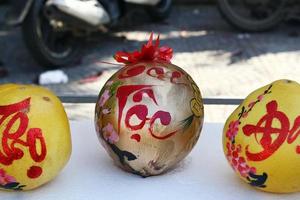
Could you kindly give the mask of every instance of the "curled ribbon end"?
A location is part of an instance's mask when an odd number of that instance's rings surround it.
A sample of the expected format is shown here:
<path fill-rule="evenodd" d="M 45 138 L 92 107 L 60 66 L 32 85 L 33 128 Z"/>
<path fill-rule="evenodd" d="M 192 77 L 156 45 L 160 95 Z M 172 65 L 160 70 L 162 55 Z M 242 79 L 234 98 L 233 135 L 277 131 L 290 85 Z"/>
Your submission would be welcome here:
<path fill-rule="evenodd" d="M 156 40 L 154 44 L 153 43 L 153 32 L 152 32 L 148 41 L 147 44 L 142 45 L 142 47 L 140 51 L 129 52 L 119 51 L 114 55 L 114 58 L 117 62 L 127 64 L 133 64 L 145 61 L 148 62 L 154 61 L 158 61 L 170 63 L 173 56 L 173 49 L 167 46 L 160 47 L 160 36 L 158 35 Z"/>

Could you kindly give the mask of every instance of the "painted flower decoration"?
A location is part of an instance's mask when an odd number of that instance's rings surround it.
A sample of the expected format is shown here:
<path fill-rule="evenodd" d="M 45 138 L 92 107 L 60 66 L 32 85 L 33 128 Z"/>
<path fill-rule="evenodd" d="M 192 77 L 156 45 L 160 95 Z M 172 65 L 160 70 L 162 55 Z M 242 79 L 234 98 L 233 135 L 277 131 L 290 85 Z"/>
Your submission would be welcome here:
<path fill-rule="evenodd" d="M 103 136 L 105 140 L 112 144 L 116 143 L 117 141 L 118 143 L 119 137 L 118 133 L 114 130 L 114 129 L 113 125 L 110 123 L 109 123 L 102 129 L 103 133 Z"/>
<path fill-rule="evenodd" d="M 261 174 L 257 174 L 256 168 L 252 167 L 247 164 L 247 160 L 241 155 L 242 151 L 242 147 L 240 144 L 236 144 L 235 138 L 238 133 L 241 120 L 247 118 L 249 114 L 252 110 L 259 102 L 263 100 L 266 95 L 271 93 L 272 83 L 262 94 L 257 97 L 255 101 L 251 101 L 246 108 L 246 106 L 242 106 L 241 112 L 238 115 L 239 118 L 230 122 L 228 127 L 226 127 L 225 135 L 227 140 L 226 147 L 227 150 L 226 157 L 234 171 L 238 172 L 243 178 L 245 178 L 250 185 L 256 187 L 263 188 L 267 187 L 265 184 L 268 178 L 268 175 L 265 171 Z"/>
<path fill-rule="evenodd" d="M 226 144 L 228 151 L 228 152 L 226 156 L 231 165 L 233 169 L 239 172 L 242 177 L 248 177 L 250 173 L 251 174 L 255 174 L 256 172 L 256 168 L 248 166 L 246 163 L 246 162 L 245 158 L 239 155 L 241 152 L 241 147 L 240 145 L 236 146 L 234 144 L 228 143 Z"/>
<path fill-rule="evenodd" d="M 99 100 L 99 103 L 100 107 L 103 107 L 104 105 L 110 97 L 110 95 L 109 90 L 105 90 L 101 96 Z"/>
<path fill-rule="evenodd" d="M 111 110 L 109 109 L 103 109 L 102 112 L 104 115 L 110 114 L 111 112 Z"/>
<path fill-rule="evenodd" d="M 226 133 L 226 137 L 232 141 L 237 134 L 239 129 L 239 120 L 234 121 L 230 122 L 229 127 L 229 128 Z"/>
<path fill-rule="evenodd" d="M 11 176 L 6 174 L 6 172 L 2 169 L 0 169 L 0 185 L 4 186 L 10 183 L 12 183 L 16 182 L 16 179 L 15 178 Z"/>
<path fill-rule="evenodd" d="M 248 107 L 251 109 L 255 106 L 256 102 L 253 102 L 249 103 Z"/>
<path fill-rule="evenodd" d="M 257 98 L 259 101 L 262 101 L 264 97 L 264 94 L 259 95 Z"/>
<path fill-rule="evenodd" d="M 173 49 L 169 47 L 165 46 L 159 47 L 160 43 L 159 36 L 157 38 L 155 42 L 155 44 L 153 44 L 153 34 L 152 32 L 149 40 L 148 43 L 143 45 L 141 51 L 128 52 L 124 52 L 120 51 L 116 53 L 114 57 L 116 61 L 121 63 L 128 64 L 133 64 L 145 61 L 161 61 L 170 63 L 170 61 L 173 56 Z"/>

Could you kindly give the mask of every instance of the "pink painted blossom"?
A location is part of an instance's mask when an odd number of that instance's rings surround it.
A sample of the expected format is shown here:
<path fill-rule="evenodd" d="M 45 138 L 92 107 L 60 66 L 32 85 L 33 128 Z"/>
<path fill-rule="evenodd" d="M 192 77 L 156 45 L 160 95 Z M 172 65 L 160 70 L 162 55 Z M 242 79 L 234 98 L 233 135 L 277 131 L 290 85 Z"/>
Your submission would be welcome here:
<path fill-rule="evenodd" d="M 240 155 L 242 150 L 240 145 L 237 146 L 233 144 L 228 142 L 226 145 L 227 149 L 227 156 L 226 154 L 227 159 L 231 165 L 231 167 L 243 177 L 245 178 L 249 176 L 250 173 L 255 174 L 256 174 L 256 168 L 248 166 L 246 162 L 245 158 Z"/>
<path fill-rule="evenodd" d="M 248 106 L 251 110 L 254 106 L 255 104 L 255 102 L 252 102 L 251 103 L 250 102 Z"/>
<path fill-rule="evenodd" d="M 103 133 L 103 136 L 105 139 L 106 140 L 110 143 L 112 144 L 118 142 L 119 138 L 119 136 L 115 130 L 114 129 L 113 125 L 110 123 L 109 123 L 102 129 Z"/>
<path fill-rule="evenodd" d="M 264 95 L 260 95 L 256 98 L 260 101 L 264 98 Z"/>
<path fill-rule="evenodd" d="M 246 113 L 243 113 L 242 117 L 245 118 L 248 116 L 248 112 L 244 112 Z"/>
<path fill-rule="evenodd" d="M 239 120 L 234 121 L 230 122 L 229 127 L 226 133 L 226 137 L 231 140 L 233 140 L 236 135 L 237 135 L 239 128 Z"/>
<path fill-rule="evenodd" d="M 105 90 L 101 96 L 98 103 L 99 103 L 100 107 L 103 107 L 104 105 L 110 97 L 109 90 Z"/>
<path fill-rule="evenodd" d="M 108 81 L 106 84 L 107 86 L 111 86 L 113 83 L 113 81 Z"/>
<path fill-rule="evenodd" d="M 110 109 L 103 109 L 102 112 L 105 116 L 106 115 L 110 113 L 111 112 Z"/>
<path fill-rule="evenodd" d="M 16 181 L 16 179 L 15 178 L 11 176 L 6 174 L 6 172 L 2 169 L 0 169 L 0 185 L 4 186 L 5 185 L 9 183 L 17 182 Z"/>

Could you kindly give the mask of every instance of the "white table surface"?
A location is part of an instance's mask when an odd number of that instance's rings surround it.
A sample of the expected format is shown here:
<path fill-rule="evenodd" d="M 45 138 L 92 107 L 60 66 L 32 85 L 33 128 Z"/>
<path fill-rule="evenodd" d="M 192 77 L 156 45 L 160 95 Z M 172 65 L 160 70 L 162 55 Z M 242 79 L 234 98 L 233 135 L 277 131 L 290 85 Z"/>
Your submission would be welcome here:
<path fill-rule="evenodd" d="M 163 175 L 154 177 L 144 178 L 124 172 L 118 168 L 114 166 L 112 162 L 100 144 L 97 138 L 92 121 L 83 121 L 81 122 L 71 122 L 73 142 L 73 152 L 70 160 L 68 164 L 56 179 L 40 188 L 33 191 L 25 192 L 0 192 L 0 200 L 108 200 L 112 199 L 125 200 L 163 200 L 174 199 L 179 200 L 184 199 L 207 200 L 211 199 L 222 200 L 248 200 L 300 199 L 300 193 L 285 195 L 272 194 L 259 191 L 252 188 L 238 179 L 229 166 L 223 154 L 221 142 L 223 124 L 205 124 L 199 140 L 196 146 L 189 156 L 183 161 L 173 170 Z"/>

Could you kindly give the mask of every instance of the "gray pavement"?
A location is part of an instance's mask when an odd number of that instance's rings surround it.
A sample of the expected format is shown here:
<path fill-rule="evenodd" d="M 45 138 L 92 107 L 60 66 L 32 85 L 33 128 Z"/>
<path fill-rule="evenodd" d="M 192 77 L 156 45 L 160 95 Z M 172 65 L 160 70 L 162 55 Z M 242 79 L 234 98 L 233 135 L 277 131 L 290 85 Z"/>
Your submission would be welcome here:
<path fill-rule="evenodd" d="M 157 24 L 152 23 L 146 15 L 139 13 L 131 14 L 123 20 L 118 27 L 106 34 L 97 34 L 90 38 L 80 63 L 63 69 L 68 75 L 70 79 L 69 84 L 51 85 L 47 86 L 58 94 L 97 94 L 106 80 L 118 69 L 114 66 L 102 64 L 101 61 L 113 62 L 112 55 L 118 50 L 133 50 L 139 48 L 141 44 L 146 42 L 151 31 L 161 34 L 161 42 L 174 48 L 174 56 L 173 63 L 185 69 L 195 80 L 201 89 L 203 96 L 219 96 L 244 97 L 253 90 L 277 79 L 292 79 L 300 82 L 300 47 L 299 26 L 283 24 L 272 32 L 251 34 L 238 32 L 230 27 L 221 17 L 215 7 L 211 5 L 178 5 L 174 7 L 170 18 L 165 22 Z M 36 79 L 45 69 L 35 63 L 24 46 L 19 28 L 10 31 L 0 30 L 0 60 L 8 71 L 8 76 L 0 79 L 0 83 L 14 82 L 23 83 L 33 83 Z M 206 111 L 207 121 L 223 121 L 234 107 L 218 106 L 219 107 L 207 106 Z M 70 104 L 66 106 L 72 120 L 84 117 L 92 118 L 93 105 L 74 105 Z M 79 80 L 100 72 L 103 72 L 97 81 L 84 84 Z"/>

